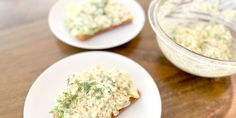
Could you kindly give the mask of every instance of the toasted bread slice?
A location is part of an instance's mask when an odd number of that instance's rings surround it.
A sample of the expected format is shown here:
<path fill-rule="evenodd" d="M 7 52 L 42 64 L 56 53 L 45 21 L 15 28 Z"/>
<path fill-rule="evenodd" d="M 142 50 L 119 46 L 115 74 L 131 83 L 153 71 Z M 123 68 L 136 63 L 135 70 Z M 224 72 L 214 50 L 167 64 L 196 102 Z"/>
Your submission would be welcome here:
<path fill-rule="evenodd" d="M 123 112 L 124 112 L 126 108 L 127 108 L 136 102 L 138 99 L 134 98 L 130 98 L 130 105 L 128 107 L 120 109 L 119 112 L 119 114 L 118 115 Z M 117 116 L 112 115 L 112 118 L 116 118 Z M 139 96 L 141 96 L 140 92 L 138 92 L 139 94 Z"/>
<path fill-rule="evenodd" d="M 80 35 L 76 36 L 76 38 L 82 41 L 89 39 L 100 34 L 114 29 L 119 27 L 127 25 L 132 23 L 134 21 L 131 19 L 129 19 L 125 21 L 120 24 L 116 25 L 114 25 L 110 27 L 100 30 L 94 34 L 92 35 Z"/>
<path fill-rule="evenodd" d="M 138 99 L 134 98 L 131 97 L 130 100 L 130 105 L 128 107 L 120 109 L 119 112 L 119 114 L 118 115 L 123 112 L 124 112 L 126 108 L 127 108 L 136 102 Z M 116 118 L 117 116 L 112 115 L 112 117 L 110 118 Z M 138 91 L 139 96 L 141 96 L 140 92 Z M 58 118 L 55 116 L 54 114 L 54 118 Z"/>

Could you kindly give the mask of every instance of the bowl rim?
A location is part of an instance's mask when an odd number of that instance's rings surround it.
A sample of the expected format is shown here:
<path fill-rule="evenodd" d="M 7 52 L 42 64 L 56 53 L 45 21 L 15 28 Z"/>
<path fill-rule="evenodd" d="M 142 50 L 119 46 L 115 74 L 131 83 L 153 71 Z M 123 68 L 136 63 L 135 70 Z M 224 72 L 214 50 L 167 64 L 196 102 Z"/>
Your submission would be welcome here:
<path fill-rule="evenodd" d="M 164 0 L 152 0 L 149 5 L 148 12 L 149 21 L 150 23 L 152 28 L 156 34 L 157 35 L 161 37 L 163 37 L 163 39 L 161 38 L 157 38 L 159 39 L 167 43 L 167 44 L 175 49 L 179 49 L 182 51 L 177 51 L 191 58 L 193 58 L 197 60 L 201 59 L 204 63 L 207 60 L 214 63 L 220 64 L 224 64 L 229 65 L 236 64 L 236 61 L 230 60 L 222 60 L 209 57 L 199 54 L 188 49 L 178 44 L 171 39 L 164 31 L 161 27 L 159 23 L 156 21 L 158 21 L 157 17 L 157 13 L 152 11 L 159 11 L 159 7 L 160 3 Z"/>

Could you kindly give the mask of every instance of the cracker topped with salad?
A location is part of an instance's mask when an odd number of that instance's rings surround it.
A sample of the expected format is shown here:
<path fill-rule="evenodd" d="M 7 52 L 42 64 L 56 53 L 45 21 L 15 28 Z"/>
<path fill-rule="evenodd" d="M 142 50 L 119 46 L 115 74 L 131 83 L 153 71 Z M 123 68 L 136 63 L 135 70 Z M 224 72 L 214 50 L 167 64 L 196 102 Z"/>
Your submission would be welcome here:
<path fill-rule="evenodd" d="M 51 112 L 54 116 L 54 118 L 114 118 L 120 114 L 126 108 L 136 101 L 140 96 L 138 89 L 131 80 L 128 75 L 116 69 L 108 70 L 110 71 L 104 69 L 99 66 L 94 66 L 96 67 L 90 69 L 86 71 L 71 75 L 68 80 L 68 84 L 66 90 L 64 90 L 62 94 L 60 94 L 57 100 L 57 103 L 54 108 Z"/>
<path fill-rule="evenodd" d="M 123 4 L 117 0 L 85 0 L 85 2 L 79 5 L 74 3 L 68 6 L 67 17 L 65 21 L 65 25 L 72 35 L 76 37 L 77 39 L 82 40 L 86 40 L 91 38 L 97 35 L 117 28 L 121 26 L 127 25 L 132 23 L 133 19 L 133 17 L 131 11 Z"/>

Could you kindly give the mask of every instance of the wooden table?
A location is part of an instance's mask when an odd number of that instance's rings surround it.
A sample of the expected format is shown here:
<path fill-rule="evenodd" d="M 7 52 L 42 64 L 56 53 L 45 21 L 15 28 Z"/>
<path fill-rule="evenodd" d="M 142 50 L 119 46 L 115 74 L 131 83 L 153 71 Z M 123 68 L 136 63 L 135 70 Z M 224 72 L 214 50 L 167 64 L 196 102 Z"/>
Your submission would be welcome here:
<path fill-rule="evenodd" d="M 69 55 L 85 51 L 88 51 L 71 47 L 57 40 L 50 31 L 47 22 L 47 18 L 50 7 L 57 1 L 55 0 L 1 0 L 0 3 L 0 83 L 0 118 L 22 118 L 24 103 L 27 93 L 35 79 L 48 67 L 57 61 Z M 160 91 L 162 102 L 162 118 L 232 118 L 236 117 L 236 99 L 234 96 L 236 89 L 236 76 L 225 78 L 215 79 L 201 78 L 186 73 L 173 66 L 163 55 L 157 45 L 154 34 L 147 20 L 146 24 L 142 32 L 132 41 L 122 46 L 115 48 L 106 50 L 124 55 L 136 61 L 149 71 L 149 72 L 153 77 Z M 147 12 L 149 1 L 147 0 L 138 0 Z"/>

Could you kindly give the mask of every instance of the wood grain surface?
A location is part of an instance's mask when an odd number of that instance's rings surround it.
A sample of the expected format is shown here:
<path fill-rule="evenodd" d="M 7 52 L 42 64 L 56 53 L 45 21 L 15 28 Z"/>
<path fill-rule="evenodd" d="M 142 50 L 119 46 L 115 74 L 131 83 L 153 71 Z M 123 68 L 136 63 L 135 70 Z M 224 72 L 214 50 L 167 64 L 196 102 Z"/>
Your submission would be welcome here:
<path fill-rule="evenodd" d="M 23 112 L 24 102 L 28 91 L 35 80 L 45 69 L 57 61 L 69 55 L 85 51 L 88 51 L 71 47 L 57 40 L 49 29 L 47 22 L 48 13 L 51 7 L 57 0 L 1 0 L 0 3 L 0 83 L 0 118 L 23 118 Z M 197 77 L 186 73 L 173 66 L 163 55 L 159 49 L 156 42 L 155 36 L 147 20 L 143 31 L 132 41 L 122 46 L 115 48 L 106 50 L 124 55 L 136 61 L 149 71 L 154 79 L 160 91 L 162 102 L 162 118 L 236 118 L 236 100 L 235 96 L 236 90 L 236 75 L 230 77 L 213 79 Z M 150 0 L 138 0 L 147 12 L 147 10 Z"/>

